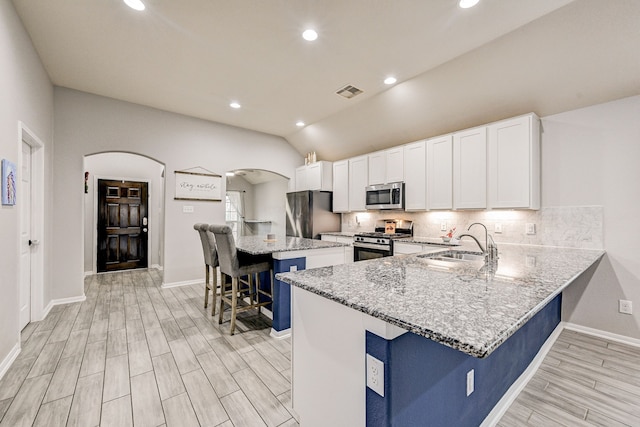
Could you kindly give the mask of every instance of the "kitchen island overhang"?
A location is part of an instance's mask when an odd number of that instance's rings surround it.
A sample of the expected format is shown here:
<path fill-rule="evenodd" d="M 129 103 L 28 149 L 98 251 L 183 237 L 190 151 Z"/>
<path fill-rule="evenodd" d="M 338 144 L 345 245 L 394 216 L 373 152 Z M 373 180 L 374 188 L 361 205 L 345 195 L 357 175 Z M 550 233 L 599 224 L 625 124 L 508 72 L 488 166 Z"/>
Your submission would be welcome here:
<path fill-rule="evenodd" d="M 329 301 L 364 315 L 399 331 L 389 338 L 367 326 L 362 328 L 362 340 L 367 346 L 360 355 L 362 362 L 352 368 L 361 371 L 362 392 L 364 400 L 365 352 L 375 352 L 372 348 L 385 348 L 378 358 L 385 363 L 389 392 L 384 398 L 366 388 L 366 425 L 410 425 L 403 422 L 421 416 L 422 411 L 428 412 L 433 422 L 427 425 L 441 425 L 446 414 L 460 413 L 459 425 L 475 425 L 486 416 L 508 387 L 524 370 L 560 320 L 561 292 L 578 276 L 601 259 L 603 251 L 512 245 L 502 245 L 498 268 L 489 275 L 464 269 L 445 271 L 430 268 L 419 255 L 400 256 L 342 266 L 329 267 L 297 273 L 279 275 L 279 279 L 294 286 L 294 306 L 301 300 L 312 301 L 313 297 L 296 297 L 304 292 Z M 455 360 L 459 362 L 449 367 L 449 381 L 440 382 L 439 387 L 433 390 L 421 376 L 439 374 L 446 370 L 444 366 L 434 366 L 429 360 Z M 474 368 L 479 387 L 469 398 L 464 394 L 465 374 Z M 438 406 L 433 396 L 448 396 L 446 410 L 438 419 Z M 401 362 L 408 354 L 419 367 L 403 370 L 409 361 Z M 296 359 L 294 355 L 294 410 L 296 406 Z M 299 308 L 301 323 L 321 320 L 305 319 L 304 308 Z M 294 320 L 294 350 L 296 354 L 296 324 Z M 304 358 L 304 354 L 298 354 L 298 363 Z M 304 396 L 297 395 L 297 401 L 305 400 Z M 406 394 L 406 390 L 413 390 L 414 395 Z M 487 379 L 488 372 L 496 381 Z M 413 333 L 401 336 L 405 330 Z M 469 407 L 476 408 L 467 414 Z"/>

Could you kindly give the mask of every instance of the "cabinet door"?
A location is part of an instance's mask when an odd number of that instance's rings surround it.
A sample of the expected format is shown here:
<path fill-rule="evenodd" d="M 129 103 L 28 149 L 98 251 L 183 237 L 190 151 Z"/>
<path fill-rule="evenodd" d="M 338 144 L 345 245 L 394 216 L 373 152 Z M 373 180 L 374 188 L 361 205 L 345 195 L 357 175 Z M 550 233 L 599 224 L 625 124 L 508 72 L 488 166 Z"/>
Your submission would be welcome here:
<path fill-rule="evenodd" d="M 422 210 L 426 209 L 426 177 L 427 173 L 426 166 L 426 146 L 424 140 L 406 145 L 404 149 L 404 163 L 406 167 L 405 180 L 405 210 Z"/>
<path fill-rule="evenodd" d="M 347 160 L 337 162 L 333 163 L 333 212 L 349 212 L 349 161 Z"/>
<path fill-rule="evenodd" d="M 404 163 L 404 148 L 405 147 L 401 146 L 386 150 L 386 183 L 397 182 L 401 182 L 405 180 Z"/>
<path fill-rule="evenodd" d="M 448 135 L 426 141 L 427 161 L 427 201 L 426 205 L 427 209 L 451 209 L 453 206 L 453 139 L 452 135 Z"/>
<path fill-rule="evenodd" d="M 493 124 L 488 126 L 489 203 L 491 208 L 524 208 L 539 209 L 540 201 L 539 190 L 540 146 L 537 117 L 533 114 Z"/>
<path fill-rule="evenodd" d="M 295 191 L 303 191 L 308 190 L 307 177 L 307 171 L 306 173 L 307 166 L 303 166 L 296 168 L 295 175 Z"/>
<path fill-rule="evenodd" d="M 483 209 L 487 207 L 486 186 L 487 180 L 486 159 L 487 152 L 486 141 L 486 127 L 481 127 L 453 134 L 454 150 L 453 156 L 454 162 L 454 209 Z"/>
<path fill-rule="evenodd" d="M 384 184 L 386 180 L 386 154 L 384 151 L 373 153 L 368 155 L 368 185 Z"/>
<path fill-rule="evenodd" d="M 362 211 L 366 210 L 366 197 L 365 188 L 368 182 L 368 156 L 360 156 L 349 160 L 349 211 Z"/>
<path fill-rule="evenodd" d="M 317 162 L 311 164 L 306 167 L 306 178 L 307 190 L 318 191 L 322 190 L 322 180 L 323 178 L 322 173 L 323 171 L 321 162 Z"/>

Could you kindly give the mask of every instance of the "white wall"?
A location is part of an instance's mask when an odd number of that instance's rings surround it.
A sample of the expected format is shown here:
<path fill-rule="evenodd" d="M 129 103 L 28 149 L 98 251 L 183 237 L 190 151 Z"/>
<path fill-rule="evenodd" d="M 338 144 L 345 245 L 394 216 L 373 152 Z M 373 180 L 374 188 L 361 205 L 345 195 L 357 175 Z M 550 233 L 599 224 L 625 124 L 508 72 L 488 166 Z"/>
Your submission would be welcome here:
<path fill-rule="evenodd" d="M 52 140 L 53 122 L 53 89 L 34 48 L 10 1 L 0 1 L 0 94 L 0 156 L 18 164 L 20 144 L 17 122 L 22 121 L 45 145 L 44 149 L 45 165 L 44 175 L 45 187 L 45 212 L 51 205 L 52 160 L 53 147 Z M 0 291 L 0 366 L 14 346 L 19 343 L 18 308 L 18 293 L 19 271 L 18 267 L 19 237 L 19 205 L 14 206 L 0 206 Z M 39 237 L 42 243 L 38 249 L 44 251 L 46 260 L 51 247 L 51 220 L 46 218 L 44 235 Z M 45 285 L 43 296 L 45 303 L 49 300 L 51 293 L 48 286 L 49 264 L 45 260 Z M 20 188 L 18 188 L 17 204 L 20 204 Z"/>
<path fill-rule="evenodd" d="M 81 295 L 83 291 L 84 244 L 83 237 L 83 155 L 109 151 L 123 151 L 146 155 L 166 165 L 165 215 L 164 282 L 168 284 L 198 280 L 202 274 L 202 254 L 197 234 L 191 227 L 196 222 L 224 222 L 224 204 L 220 202 L 174 200 L 176 170 L 183 170 L 199 166 L 222 175 L 225 171 L 239 169 L 269 169 L 291 178 L 301 162 L 300 156 L 283 138 L 166 112 L 146 107 L 63 88 L 55 88 L 54 99 L 56 150 L 54 165 L 55 178 L 53 216 L 58 226 L 54 231 L 54 238 L 59 246 L 53 256 L 53 270 L 52 274 L 54 299 Z M 183 213 L 183 205 L 194 206 L 194 213 Z"/>
<path fill-rule="evenodd" d="M 542 151 L 542 205 L 547 206 L 604 205 L 604 246 L 607 254 L 590 279 L 584 278 L 565 292 L 563 319 L 585 326 L 640 339 L 640 222 L 638 214 L 640 210 L 640 95 L 543 118 Z M 618 313 L 618 299 L 633 300 L 635 311 L 632 316 Z"/>
<path fill-rule="evenodd" d="M 285 212 L 286 204 L 286 193 L 290 182 L 283 178 L 259 184 L 254 186 L 254 206 L 256 206 L 256 219 L 271 221 L 271 225 L 270 232 L 282 236 L 286 235 L 286 216 Z"/>
<path fill-rule="evenodd" d="M 149 220 L 148 233 L 149 242 L 148 251 L 148 266 L 162 266 L 161 255 L 161 242 L 164 225 L 162 219 L 162 214 L 164 203 L 164 165 L 146 157 L 127 153 L 102 153 L 85 157 L 84 162 L 84 171 L 89 172 L 88 193 L 84 194 L 84 272 L 95 272 L 95 261 L 96 249 L 95 245 L 96 221 L 95 207 L 97 202 L 96 179 L 123 179 L 135 181 L 145 181 L 149 183 L 148 216 Z"/>

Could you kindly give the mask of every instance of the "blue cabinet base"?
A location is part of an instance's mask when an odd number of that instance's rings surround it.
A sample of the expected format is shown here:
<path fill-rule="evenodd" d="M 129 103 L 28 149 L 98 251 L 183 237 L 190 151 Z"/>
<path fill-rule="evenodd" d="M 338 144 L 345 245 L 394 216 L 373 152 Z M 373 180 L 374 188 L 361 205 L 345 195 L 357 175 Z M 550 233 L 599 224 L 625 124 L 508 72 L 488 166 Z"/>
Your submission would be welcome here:
<path fill-rule="evenodd" d="M 291 288 L 289 284 L 280 281 L 276 279 L 274 282 L 274 304 L 272 328 L 277 332 L 286 330 L 291 327 Z M 282 260 L 274 259 L 274 275 L 278 273 L 291 271 L 291 267 L 295 266 L 299 270 L 304 270 L 306 267 L 306 257 L 283 259 Z"/>
<path fill-rule="evenodd" d="M 367 427 L 382 426 L 410 427 L 415 426 L 478 426 L 534 358 L 541 347 L 559 323 L 561 312 L 561 295 L 559 295 L 485 359 L 479 359 L 409 332 L 389 341 L 367 331 L 366 336 L 366 352 L 385 363 L 385 398 L 366 388 L 366 423 Z M 475 379 L 475 390 L 470 396 L 466 396 L 466 375 L 473 368 Z"/>

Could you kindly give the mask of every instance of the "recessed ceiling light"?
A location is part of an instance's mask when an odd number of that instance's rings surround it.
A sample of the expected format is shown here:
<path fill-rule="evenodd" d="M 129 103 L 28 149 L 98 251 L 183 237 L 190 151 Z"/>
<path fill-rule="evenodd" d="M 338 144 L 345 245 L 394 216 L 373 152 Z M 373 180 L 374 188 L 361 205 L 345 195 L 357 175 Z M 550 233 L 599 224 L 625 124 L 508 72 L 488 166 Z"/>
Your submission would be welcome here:
<path fill-rule="evenodd" d="M 298 121 L 297 123 L 296 121 L 296 126 L 300 127 L 304 127 L 305 125 L 306 124 L 302 121 Z"/>
<path fill-rule="evenodd" d="M 479 1 L 480 0 L 460 0 L 459 3 L 459 7 L 466 9 L 466 8 L 470 8 L 476 5 Z"/>
<path fill-rule="evenodd" d="M 237 102 L 234 101 L 229 104 L 231 108 L 237 109 L 241 108 L 241 105 Z"/>
<path fill-rule="evenodd" d="M 384 84 L 389 85 L 391 85 L 397 82 L 397 79 L 394 77 L 390 77 L 392 76 L 385 78 L 384 83 Z"/>
<path fill-rule="evenodd" d="M 139 11 L 145 10 L 145 6 L 141 0 L 124 0 L 125 4 L 126 4 L 133 9 Z"/>
<path fill-rule="evenodd" d="M 303 38 L 308 41 L 315 41 L 318 37 L 318 35 L 316 31 L 312 29 L 306 29 L 302 34 Z"/>

